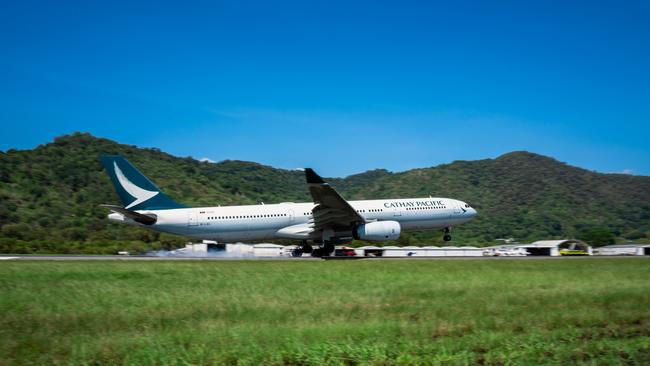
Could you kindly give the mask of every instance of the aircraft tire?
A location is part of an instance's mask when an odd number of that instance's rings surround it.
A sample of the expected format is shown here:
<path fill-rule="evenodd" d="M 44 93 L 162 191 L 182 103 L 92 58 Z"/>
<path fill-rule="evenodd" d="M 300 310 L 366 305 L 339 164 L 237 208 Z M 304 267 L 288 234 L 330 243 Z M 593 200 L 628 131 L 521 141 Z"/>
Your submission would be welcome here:
<path fill-rule="evenodd" d="M 327 256 L 332 255 L 335 249 L 335 247 L 334 245 L 330 243 L 325 243 L 327 244 L 324 244 L 321 250 L 322 250 L 323 256 Z"/>
<path fill-rule="evenodd" d="M 322 257 L 323 255 L 322 249 L 320 248 L 316 248 L 315 250 L 314 248 L 311 254 L 312 257 Z"/>

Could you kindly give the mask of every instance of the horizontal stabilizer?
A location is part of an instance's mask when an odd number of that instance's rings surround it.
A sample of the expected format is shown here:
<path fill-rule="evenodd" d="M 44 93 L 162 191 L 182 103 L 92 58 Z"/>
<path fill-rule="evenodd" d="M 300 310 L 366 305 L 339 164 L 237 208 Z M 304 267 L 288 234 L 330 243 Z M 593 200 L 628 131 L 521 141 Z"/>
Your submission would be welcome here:
<path fill-rule="evenodd" d="M 147 225 L 151 225 L 156 223 L 157 219 L 156 215 L 151 214 L 147 215 L 132 211 L 129 210 L 120 206 L 114 205 L 103 204 L 99 206 L 105 207 L 109 209 L 114 212 L 116 212 L 134 221 Z"/>

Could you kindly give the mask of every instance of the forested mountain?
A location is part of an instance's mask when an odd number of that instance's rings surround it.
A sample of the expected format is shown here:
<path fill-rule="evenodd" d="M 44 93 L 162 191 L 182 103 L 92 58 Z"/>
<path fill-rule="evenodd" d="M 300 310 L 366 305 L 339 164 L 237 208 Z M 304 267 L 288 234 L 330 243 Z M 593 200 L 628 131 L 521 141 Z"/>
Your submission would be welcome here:
<path fill-rule="evenodd" d="M 126 157 L 171 197 L 189 206 L 268 203 L 310 200 L 302 173 L 241 161 L 201 162 L 192 158 L 179 158 L 154 149 L 144 149 L 76 132 L 31 150 L 9 150 L 0 154 L 0 252 L 113 252 L 119 249 L 139 250 L 174 247 L 183 243 L 185 239 L 109 222 L 106 218 L 108 212 L 98 204 L 120 202 L 97 157 L 102 154 L 120 154 Z M 596 232 L 616 235 L 620 240 L 645 238 L 650 230 L 650 177 L 597 173 L 570 166 L 547 157 L 525 152 L 513 152 L 494 159 L 475 161 L 458 161 L 448 164 L 398 173 L 376 170 L 328 181 L 347 199 L 427 196 L 452 197 L 468 202 L 478 209 L 479 215 L 472 221 L 453 230 L 457 244 L 486 244 L 497 238 L 512 237 L 522 240 L 587 236 Z M 404 235 L 399 244 L 427 244 L 440 242 L 438 231 Z"/>

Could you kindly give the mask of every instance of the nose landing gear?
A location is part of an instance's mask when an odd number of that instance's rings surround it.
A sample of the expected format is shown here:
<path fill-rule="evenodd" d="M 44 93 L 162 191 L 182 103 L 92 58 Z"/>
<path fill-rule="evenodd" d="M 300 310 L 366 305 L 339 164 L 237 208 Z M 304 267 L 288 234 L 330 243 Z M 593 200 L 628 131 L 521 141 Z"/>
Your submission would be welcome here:
<path fill-rule="evenodd" d="M 443 240 L 446 241 L 451 241 L 452 239 L 450 232 L 451 228 L 449 227 L 447 227 L 443 229 L 444 233 Z"/>

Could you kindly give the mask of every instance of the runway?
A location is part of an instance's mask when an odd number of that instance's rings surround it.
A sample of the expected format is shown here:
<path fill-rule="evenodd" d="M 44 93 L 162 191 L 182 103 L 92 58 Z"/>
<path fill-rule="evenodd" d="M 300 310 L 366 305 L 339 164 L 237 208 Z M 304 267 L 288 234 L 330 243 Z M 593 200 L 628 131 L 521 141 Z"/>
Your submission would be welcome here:
<path fill-rule="evenodd" d="M 261 261 L 270 260 L 274 261 L 303 260 L 321 260 L 321 258 L 315 258 L 307 257 L 303 258 L 281 257 L 239 257 L 217 256 L 202 257 L 168 256 L 132 256 L 110 255 L 21 255 L 13 256 L 0 256 L 0 260 L 23 261 L 241 261 L 250 260 Z"/>
<path fill-rule="evenodd" d="M 494 256 L 476 257 L 326 257 L 322 258 L 306 257 L 295 258 L 293 257 L 243 257 L 221 256 L 192 257 L 178 256 L 133 256 L 111 255 L 5 255 L 0 257 L 0 261 L 115 261 L 318 261 L 325 260 L 350 261 L 405 260 L 414 260 L 418 261 L 429 260 L 433 261 L 448 260 L 563 260 L 571 260 L 598 259 L 596 258 L 606 259 L 645 258 L 650 259 L 650 256 L 583 256 L 561 257 L 542 256 L 504 257 L 492 257 Z"/>

